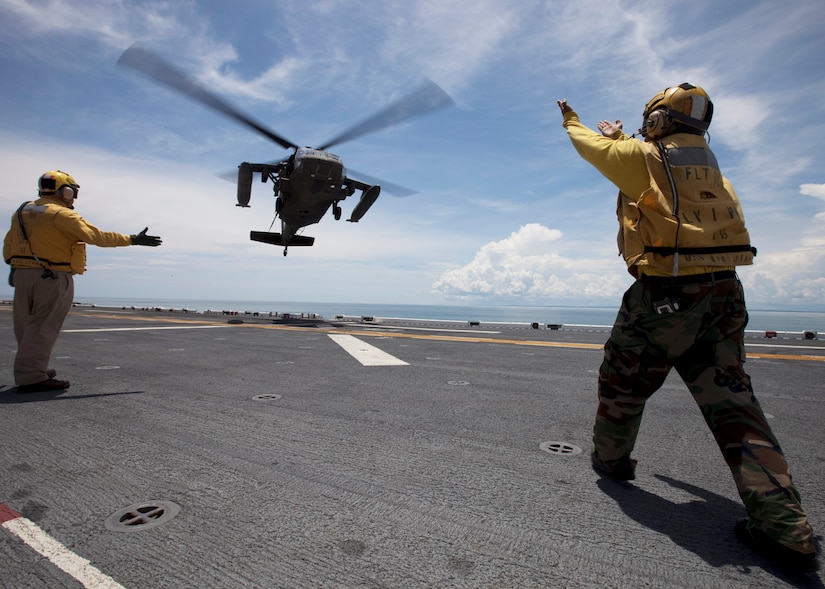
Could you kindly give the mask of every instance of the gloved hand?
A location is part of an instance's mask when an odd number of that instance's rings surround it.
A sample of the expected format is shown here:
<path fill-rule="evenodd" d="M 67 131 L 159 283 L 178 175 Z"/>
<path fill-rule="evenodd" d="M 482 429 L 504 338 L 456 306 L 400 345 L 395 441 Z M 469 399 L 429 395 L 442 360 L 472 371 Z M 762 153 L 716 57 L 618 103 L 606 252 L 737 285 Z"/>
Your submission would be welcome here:
<path fill-rule="evenodd" d="M 148 227 L 147 227 L 137 235 L 130 235 L 132 245 L 138 245 L 156 247 L 161 245 L 162 241 L 159 236 L 155 236 L 147 235 Z"/>

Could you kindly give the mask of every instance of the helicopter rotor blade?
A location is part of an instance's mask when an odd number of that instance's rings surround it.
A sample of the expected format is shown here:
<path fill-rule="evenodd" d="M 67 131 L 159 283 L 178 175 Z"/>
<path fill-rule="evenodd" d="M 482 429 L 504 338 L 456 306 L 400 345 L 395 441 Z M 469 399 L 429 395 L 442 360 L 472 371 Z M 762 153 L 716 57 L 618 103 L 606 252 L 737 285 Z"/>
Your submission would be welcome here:
<path fill-rule="evenodd" d="M 454 103 L 453 99 L 442 89 L 436 84 L 430 80 L 426 80 L 421 86 L 409 94 L 375 114 L 355 125 L 348 130 L 331 140 L 318 149 L 324 151 L 333 146 L 356 138 L 400 123 L 411 118 L 436 110 Z"/>
<path fill-rule="evenodd" d="M 235 169 L 222 172 L 216 174 L 216 176 L 224 180 L 234 183 L 238 180 L 237 179 L 238 171 L 236 167 Z M 284 162 L 289 158 L 285 157 L 278 160 L 268 162 L 263 165 L 269 166 L 275 166 Z"/>
<path fill-rule="evenodd" d="M 347 176 L 362 181 L 371 185 L 379 185 L 384 193 L 386 192 L 398 197 L 405 197 L 417 194 L 417 191 L 412 190 L 362 173 L 347 167 Z"/>
<path fill-rule="evenodd" d="M 298 146 L 266 128 L 241 112 L 176 69 L 161 58 L 139 44 L 134 44 L 121 55 L 117 62 L 118 66 L 130 68 L 146 76 L 159 83 L 177 91 L 206 106 L 250 128 L 285 148 L 297 148 Z"/>
<path fill-rule="evenodd" d="M 418 191 L 412 190 L 407 188 L 360 172 L 347 167 L 347 176 L 371 185 L 377 185 L 381 186 L 382 191 L 397 197 L 405 197 L 418 194 Z M 234 169 L 217 174 L 218 177 L 229 182 L 236 183 L 238 179 L 238 170 Z M 274 166 L 285 161 L 286 157 L 280 160 L 269 162 L 266 164 Z"/>

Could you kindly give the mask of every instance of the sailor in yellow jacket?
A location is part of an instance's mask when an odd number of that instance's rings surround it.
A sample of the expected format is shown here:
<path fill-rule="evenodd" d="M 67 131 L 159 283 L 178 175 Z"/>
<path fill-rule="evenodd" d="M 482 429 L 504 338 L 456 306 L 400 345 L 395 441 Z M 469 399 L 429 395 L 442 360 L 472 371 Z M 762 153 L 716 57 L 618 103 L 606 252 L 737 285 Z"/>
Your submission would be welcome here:
<path fill-rule="evenodd" d="M 14 331 L 18 345 L 14 366 L 15 381 L 19 393 L 62 390 L 69 387 L 69 381 L 55 379 L 56 372 L 49 367 L 50 356 L 64 321 L 72 305 L 74 292 L 73 275 L 85 273 L 85 245 L 90 244 L 102 247 L 113 247 L 135 245 L 158 246 L 162 243 L 159 237 L 146 235 L 147 228 L 135 236 L 102 231 L 82 218 L 73 208 L 78 195 L 79 186 L 72 176 L 59 170 L 44 173 L 38 180 L 39 200 L 23 203 L 12 216 L 11 227 L 4 240 L 3 258 L 12 267 L 8 283 L 15 288 L 13 310 Z"/>
<path fill-rule="evenodd" d="M 665 89 L 648 102 L 643 113 L 642 142 L 622 134 L 616 125 L 601 121 L 602 135 L 584 126 L 566 100 L 558 101 L 565 128 L 577 152 L 619 189 L 617 212 L 619 224 L 618 247 L 631 275 L 637 279 L 625 294 L 605 350 L 598 381 L 599 405 L 594 425 L 592 463 L 597 473 L 619 480 L 635 479 L 636 460 L 631 458 L 647 399 L 660 388 L 673 368 L 689 388 L 730 469 L 749 517 L 736 522 L 735 533 L 743 542 L 797 572 L 815 570 L 818 566 L 812 531 L 782 451 L 753 392 L 749 375 L 744 370 L 744 333 L 748 316 L 742 287 L 734 267 L 751 263 L 756 252 L 751 246 L 739 200 L 703 136 L 711 121 L 714 106 L 703 88 L 685 84 Z"/>

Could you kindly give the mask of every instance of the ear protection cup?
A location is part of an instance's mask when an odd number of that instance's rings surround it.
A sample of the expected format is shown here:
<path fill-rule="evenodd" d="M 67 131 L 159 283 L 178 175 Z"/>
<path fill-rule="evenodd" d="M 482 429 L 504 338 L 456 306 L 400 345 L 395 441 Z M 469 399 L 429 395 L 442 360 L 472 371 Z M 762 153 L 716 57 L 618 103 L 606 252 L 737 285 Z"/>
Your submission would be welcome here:
<path fill-rule="evenodd" d="M 62 185 L 56 192 L 59 197 L 64 200 L 73 200 L 77 198 L 77 190 L 73 186 L 67 185 Z"/>
<path fill-rule="evenodd" d="M 644 136 L 651 139 L 655 139 L 663 135 L 666 131 L 673 123 L 672 117 L 664 110 L 657 110 L 650 113 L 644 123 L 643 129 L 644 131 Z"/>

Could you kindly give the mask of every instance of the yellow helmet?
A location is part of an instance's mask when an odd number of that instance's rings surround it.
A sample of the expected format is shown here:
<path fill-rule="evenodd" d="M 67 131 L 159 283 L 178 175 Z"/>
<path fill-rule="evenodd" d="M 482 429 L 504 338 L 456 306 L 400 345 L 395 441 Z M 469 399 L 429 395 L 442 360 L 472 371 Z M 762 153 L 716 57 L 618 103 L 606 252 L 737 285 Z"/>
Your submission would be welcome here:
<path fill-rule="evenodd" d="M 687 83 L 668 88 L 655 96 L 647 103 L 643 115 L 643 124 L 640 132 L 645 138 L 654 139 L 671 133 L 676 124 L 683 124 L 702 132 L 707 130 L 711 121 L 713 113 L 713 105 L 704 89 Z"/>
<path fill-rule="evenodd" d="M 44 173 L 38 180 L 38 188 L 40 196 L 55 194 L 59 197 L 64 199 L 70 195 L 76 199 L 79 186 L 72 176 L 59 170 L 55 170 Z"/>

